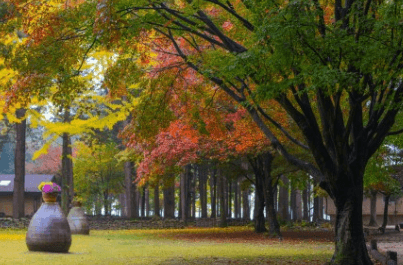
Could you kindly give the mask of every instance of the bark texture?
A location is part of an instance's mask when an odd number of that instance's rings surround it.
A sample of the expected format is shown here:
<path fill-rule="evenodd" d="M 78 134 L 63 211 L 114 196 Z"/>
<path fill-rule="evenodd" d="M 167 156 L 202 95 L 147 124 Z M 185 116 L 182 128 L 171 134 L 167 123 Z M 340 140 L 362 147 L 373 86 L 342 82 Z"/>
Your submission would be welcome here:
<path fill-rule="evenodd" d="M 125 217 L 130 218 L 137 218 L 138 216 L 138 209 L 136 197 L 136 185 L 134 182 L 134 166 L 133 162 L 128 161 L 124 163 L 124 169 L 125 181 L 124 179 L 125 187 L 125 202 L 123 212 Z"/>
<path fill-rule="evenodd" d="M 163 190 L 164 200 L 164 218 L 175 218 L 175 187 L 173 177 L 166 183 Z"/>
<path fill-rule="evenodd" d="M 15 124 L 16 134 L 16 142 L 14 162 L 15 168 L 15 172 L 13 192 L 13 218 L 18 219 L 24 217 L 25 215 L 24 192 L 25 194 L 25 153 L 26 131 L 26 121 L 25 119 L 18 123 Z M 16 114 L 17 118 L 24 118 L 26 111 L 26 109 L 17 109 Z"/>
<path fill-rule="evenodd" d="M 259 199 L 258 200 L 259 205 L 256 219 L 255 232 L 263 232 L 267 229 L 260 224 L 265 220 L 263 213 L 265 205 L 268 209 L 267 211 L 269 223 L 269 233 L 281 237 L 280 226 L 277 219 L 277 214 L 274 203 L 275 202 L 274 197 L 276 193 L 277 185 L 277 181 L 273 179 L 271 174 L 272 168 L 272 164 L 274 157 L 270 152 L 266 152 L 259 155 L 254 158 L 249 159 L 250 163 L 255 174 L 256 185 L 256 195 Z"/>
<path fill-rule="evenodd" d="M 377 227 L 378 225 L 376 219 L 376 207 L 377 191 L 374 191 L 374 190 L 370 192 L 371 196 L 370 201 L 370 220 L 368 225 L 371 226 Z"/>
<path fill-rule="evenodd" d="M 159 183 L 157 183 L 154 188 L 154 214 L 156 217 L 160 217 L 160 207 L 159 203 L 160 205 L 159 196 Z"/>

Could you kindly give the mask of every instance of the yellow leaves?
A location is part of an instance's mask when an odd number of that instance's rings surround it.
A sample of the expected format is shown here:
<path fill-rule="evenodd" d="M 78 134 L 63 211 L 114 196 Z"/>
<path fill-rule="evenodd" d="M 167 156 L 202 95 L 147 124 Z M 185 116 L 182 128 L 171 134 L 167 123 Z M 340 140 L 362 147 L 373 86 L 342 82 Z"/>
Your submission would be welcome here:
<path fill-rule="evenodd" d="M 0 86 L 5 86 L 11 79 L 15 78 L 18 73 L 12 69 L 4 68 L 0 70 Z M 0 64 L 2 64 L 1 60 L 0 58 Z"/>
<path fill-rule="evenodd" d="M 18 39 L 16 38 L 17 36 L 13 34 L 8 34 L 3 38 L 2 39 L 2 43 L 5 45 L 12 45 L 14 40 L 14 42 Z"/>
<path fill-rule="evenodd" d="M 56 141 L 59 136 L 58 135 L 54 135 L 51 139 L 46 142 L 39 150 L 35 151 L 33 155 L 32 160 L 35 160 L 42 155 L 44 155 L 48 153 L 48 149 L 52 144 L 52 143 Z"/>
<path fill-rule="evenodd" d="M 7 241 L 14 240 L 12 241 L 16 240 L 20 241 L 21 240 L 25 240 L 26 235 L 24 234 L 26 233 L 22 234 L 13 234 L 6 232 L 8 233 L 4 233 L 4 232 L 0 234 L 0 241 Z"/>

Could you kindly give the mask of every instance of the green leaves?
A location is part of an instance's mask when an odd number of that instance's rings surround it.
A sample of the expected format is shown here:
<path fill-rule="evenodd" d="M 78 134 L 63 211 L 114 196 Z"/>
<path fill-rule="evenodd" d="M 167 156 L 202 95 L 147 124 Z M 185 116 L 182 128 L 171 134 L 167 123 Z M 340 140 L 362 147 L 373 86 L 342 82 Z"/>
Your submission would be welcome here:
<path fill-rule="evenodd" d="M 107 143 L 93 143 L 90 147 L 82 142 L 76 142 L 75 146 L 77 151 L 74 160 L 74 174 L 75 190 L 78 196 L 83 199 L 84 204 L 92 205 L 93 201 L 91 199 L 96 198 L 96 196 L 103 197 L 105 193 L 109 195 L 122 193 L 123 187 L 122 185 L 124 177 L 122 165 L 118 163 L 116 156 L 119 151 L 116 144 L 111 142 Z"/>

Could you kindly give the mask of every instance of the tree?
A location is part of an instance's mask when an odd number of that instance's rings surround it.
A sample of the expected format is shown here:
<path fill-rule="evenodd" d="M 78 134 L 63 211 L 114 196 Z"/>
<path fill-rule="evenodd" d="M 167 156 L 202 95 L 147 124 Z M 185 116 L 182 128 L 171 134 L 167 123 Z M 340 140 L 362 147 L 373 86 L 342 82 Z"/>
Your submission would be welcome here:
<path fill-rule="evenodd" d="M 380 193 L 384 195 L 384 212 L 383 221 L 380 229 L 384 232 L 388 221 L 388 211 L 389 201 L 392 196 L 397 196 L 402 193 L 401 188 L 402 188 L 400 182 L 393 175 L 394 169 L 394 165 L 388 165 L 393 156 L 386 146 L 381 147 L 370 160 L 367 167 L 364 177 L 364 186 L 369 194 L 371 195 L 371 214 L 370 225 L 376 225 L 376 209 L 372 201 L 374 197 L 376 201 L 376 194 Z"/>
<path fill-rule="evenodd" d="M 210 0 L 196 3 L 190 2 L 142 2 L 110 4 L 111 19 L 126 11 L 129 17 L 125 21 L 128 34 L 143 33 L 151 28 L 175 47 L 174 51 L 181 61 L 210 80 L 245 108 L 276 150 L 289 161 L 312 175 L 335 202 L 337 211 L 335 252 L 331 260 L 331 264 L 372 264 L 365 245 L 362 224 L 363 176 L 368 161 L 391 131 L 397 114 L 402 105 L 403 82 L 401 82 L 402 65 L 401 46 L 402 30 L 399 25 L 402 9 L 399 1 L 337 1 L 333 3 L 325 1 L 272 1 L 225 3 Z M 297 142 L 288 132 L 285 136 L 291 141 L 309 150 L 314 158 L 313 164 L 295 157 L 264 121 L 270 122 L 284 132 L 281 120 L 267 114 L 261 103 L 271 99 L 276 100 L 295 123 L 304 137 L 304 144 Z M 187 42 L 193 47 L 192 51 L 182 49 L 178 42 Z M 155 41 L 155 49 L 162 49 L 166 47 Z M 115 23 L 120 24 L 124 18 L 120 17 Z"/>
<path fill-rule="evenodd" d="M 75 167 L 74 176 L 76 184 L 75 189 L 77 195 L 87 208 L 91 208 L 97 200 L 101 201 L 104 209 L 105 215 L 110 215 L 112 210 L 111 206 L 114 195 L 120 194 L 123 190 L 124 184 L 124 179 L 123 166 L 119 164 L 117 158 L 114 156 L 120 151 L 116 148 L 116 144 L 112 142 L 103 144 L 101 143 L 92 143 L 91 147 L 81 142 L 76 142 L 77 150 L 77 154 L 74 160 Z"/>
<path fill-rule="evenodd" d="M 16 136 L 15 159 L 14 163 L 15 167 L 15 174 L 13 192 L 13 218 L 17 219 L 21 218 L 25 216 L 25 202 L 24 198 L 25 192 L 25 146 L 26 124 L 26 119 L 24 118 L 26 110 L 22 108 L 17 110 L 16 115 L 17 119 L 18 118 L 23 120 L 15 125 L 16 129 Z"/>

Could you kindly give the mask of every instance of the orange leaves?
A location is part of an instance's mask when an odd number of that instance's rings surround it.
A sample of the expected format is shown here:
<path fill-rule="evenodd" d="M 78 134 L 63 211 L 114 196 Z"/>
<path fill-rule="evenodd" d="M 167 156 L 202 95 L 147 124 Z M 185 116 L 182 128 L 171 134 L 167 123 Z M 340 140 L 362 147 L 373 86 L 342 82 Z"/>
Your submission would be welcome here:
<path fill-rule="evenodd" d="M 325 24 L 329 24 L 334 23 L 335 19 L 334 18 L 334 5 L 327 5 L 326 7 L 325 5 L 324 12 L 324 18 Z"/>
<path fill-rule="evenodd" d="M 155 140 L 155 146 L 150 151 L 146 150 L 143 151 L 144 157 L 139 166 L 137 172 L 139 177 L 147 178 L 153 175 L 163 175 L 165 171 L 171 167 L 182 166 L 197 160 L 197 154 L 199 138 L 199 134 L 193 129 L 178 120 L 172 123 L 171 123 L 169 127 L 158 135 Z"/>
<path fill-rule="evenodd" d="M 229 31 L 234 27 L 233 23 L 229 22 L 231 21 L 227 21 L 223 23 L 222 27 L 225 31 Z"/>
<path fill-rule="evenodd" d="M 62 151 L 60 146 L 51 146 L 48 150 L 47 154 L 42 155 L 36 160 L 32 162 L 26 164 L 26 167 L 27 173 L 34 174 L 32 173 L 39 174 L 54 174 L 61 170 L 61 159 Z"/>
<path fill-rule="evenodd" d="M 43 74 L 31 74 L 19 78 L 11 87 L 11 89 L 6 92 L 6 100 L 5 111 L 7 111 L 10 106 L 18 104 L 21 106 L 26 106 L 29 102 L 30 97 L 31 93 L 29 89 L 33 87 L 39 87 L 44 85 L 47 81 L 47 76 Z"/>
<path fill-rule="evenodd" d="M 194 129 L 190 128 L 190 126 L 185 124 L 182 124 L 178 121 L 173 122 L 175 123 L 171 123 L 171 125 L 168 129 L 167 131 L 172 138 L 177 138 L 181 137 L 184 139 L 190 140 L 193 143 L 197 143 L 199 137 Z"/>

